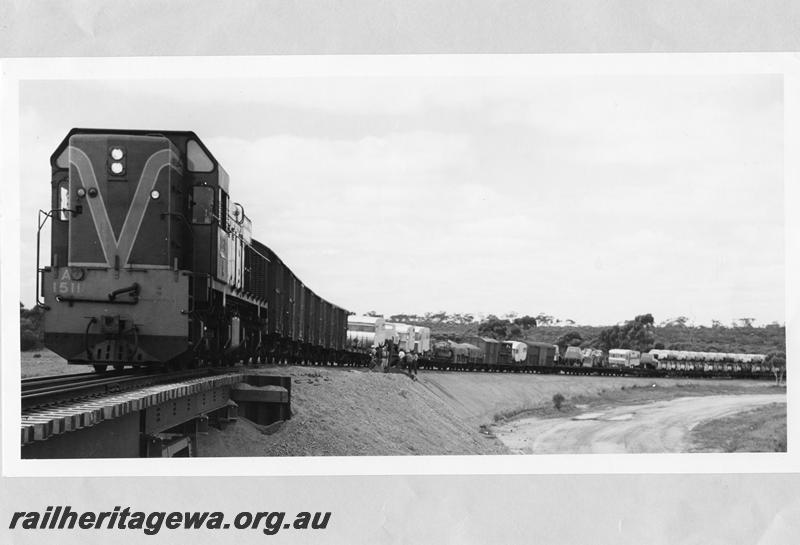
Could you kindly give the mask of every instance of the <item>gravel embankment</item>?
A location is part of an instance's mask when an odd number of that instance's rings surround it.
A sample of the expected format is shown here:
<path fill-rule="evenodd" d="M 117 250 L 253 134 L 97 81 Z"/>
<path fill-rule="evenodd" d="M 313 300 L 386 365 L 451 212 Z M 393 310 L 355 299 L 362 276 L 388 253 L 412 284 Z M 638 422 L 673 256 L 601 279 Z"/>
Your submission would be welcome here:
<path fill-rule="evenodd" d="M 552 398 L 558 392 L 566 398 L 564 412 L 573 404 L 593 401 L 611 404 L 645 402 L 653 398 L 667 398 L 675 396 L 756 393 L 769 386 L 769 382 L 717 380 L 662 379 L 473 373 L 420 372 L 418 381 L 413 381 L 403 374 L 375 372 L 361 369 L 306 367 L 267 367 L 258 372 L 292 377 L 292 418 L 274 433 L 266 434 L 262 428 L 243 418 L 223 431 L 213 429 L 199 440 L 200 456 L 301 456 L 506 454 L 510 451 L 490 434 L 482 433 L 482 426 L 532 410 L 541 417 L 553 413 Z M 43 349 L 38 358 L 31 352 L 22 353 L 22 377 L 83 372 L 91 368 L 69 365 L 53 353 Z M 658 396 L 650 389 L 654 383 L 658 386 Z M 561 410 L 549 416 L 565 416 Z"/>
<path fill-rule="evenodd" d="M 474 373 L 447 373 L 421 372 L 416 383 L 403 374 L 373 372 L 368 370 L 306 367 L 265 368 L 264 373 L 292 376 L 292 403 L 293 417 L 276 432 L 267 435 L 261 428 L 244 419 L 222 431 L 213 429 L 199 440 L 199 453 L 203 456 L 273 456 L 432 455 L 509 454 L 509 450 L 496 439 L 481 432 L 481 426 L 493 423 L 496 419 L 552 403 L 553 394 L 560 393 L 567 398 L 596 395 L 625 387 L 653 385 L 654 379 Z M 702 387 L 741 390 L 763 387 L 765 383 L 703 380 Z M 690 384 L 688 380 L 658 379 L 659 388 Z"/>

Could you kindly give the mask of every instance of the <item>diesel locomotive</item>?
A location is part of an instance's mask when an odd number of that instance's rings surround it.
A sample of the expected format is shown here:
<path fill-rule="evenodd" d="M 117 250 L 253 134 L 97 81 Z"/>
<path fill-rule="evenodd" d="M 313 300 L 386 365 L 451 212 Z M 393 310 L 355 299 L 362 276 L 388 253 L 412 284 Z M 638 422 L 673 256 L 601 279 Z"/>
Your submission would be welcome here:
<path fill-rule="evenodd" d="M 92 365 L 97 371 L 128 366 L 160 365 L 170 368 L 204 365 L 230 365 L 237 361 L 276 361 L 320 363 L 345 359 L 348 312 L 318 296 L 293 273 L 268 246 L 252 238 L 252 224 L 241 205 L 231 200 L 229 176 L 194 132 L 84 129 L 72 129 L 51 156 L 51 210 L 40 212 L 39 231 L 49 218 L 52 222 L 50 266 L 40 267 L 37 254 L 37 304 L 44 309 L 44 344 L 72 364 Z"/>

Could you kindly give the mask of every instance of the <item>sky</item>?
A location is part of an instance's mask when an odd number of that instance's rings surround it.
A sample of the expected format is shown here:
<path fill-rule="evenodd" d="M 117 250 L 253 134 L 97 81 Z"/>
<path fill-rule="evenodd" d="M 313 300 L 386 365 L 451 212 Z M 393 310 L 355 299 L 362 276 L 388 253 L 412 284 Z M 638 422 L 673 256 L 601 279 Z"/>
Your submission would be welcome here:
<path fill-rule="evenodd" d="M 752 317 L 760 324 L 784 321 L 783 81 L 775 75 L 601 75 L 593 76 L 417 77 L 297 77 L 165 80 L 41 80 L 20 84 L 21 218 L 21 297 L 27 307 L 34 301 L 36 211 L 49 205 L 49 156 L 71 127 L 194 130 L 230 175 L 231 199 L 242 204 L 253 223 L 253 236 L 271 247 L 310 288 L 331 302 L 358 313 L 374 310 L 384 314 L 437 312 L 547 314 L 584 324 L 609 325 L 650 312 L 658 322 L 685 315 L 698 324 Z"/>

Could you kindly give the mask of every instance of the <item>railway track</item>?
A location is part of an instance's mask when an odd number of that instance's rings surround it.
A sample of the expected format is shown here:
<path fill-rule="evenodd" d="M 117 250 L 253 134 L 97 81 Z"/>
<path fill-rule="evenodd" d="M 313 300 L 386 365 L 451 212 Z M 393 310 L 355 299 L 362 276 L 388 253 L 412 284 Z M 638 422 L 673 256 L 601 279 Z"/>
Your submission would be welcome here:
<path fill-rule="evenodd" d="M 615 367 L 589 367 L 558 365 L 550 366 L 520 366 L 510 365 L 462 364 L 445 363 L 428 360 L 422 360 L 419 365 L 420 369 L 443 371 L 468 372 L 522 373 L 533 374 L 555 374 L 583 376 L 622 376 L 656 378 L 696 378 L 774 380 L 772 372 L 762 371 L 757 372 L 747 371 L 712 371 L 677 369 L 654 369 L 633 367 L 629 368 Z"/>
<path fill-rule="evenodd" d="M 553 374 L 583 376 L 623 376 L 653 378 L 688 378 L 774 380 L 774 375 L 769 371 L 713 371 L 678 369 L 657 369 L 634 367 L 629 368 L 617 367 L 588 367 L 563 365 L 543 366 L 525 366 L 502 364 L 487 364 L 471 363 L 457 364 L 442 361 L 421 359 L 417 365 L 420 370 L 451 372 L 517 373 L 528 374 Z M 351 361 L 346 363 L 304 363 L 300 362 L 288 363 L 273 363 L 269 365 L 286 365 L 330 367 L 375 367 L 370 363 L 356 363 Z M 393 364 L 392 369 L 399 368 Z"/>
<path fill-rule="evenodd" d="M 196 370 L 165 373 L 160 370 L 149 370 L 133 369 L 99 374 L 94 372 L 71 375 L 62 375 L 38 377 L 23 379 L 21 383 L 21 402 L 23 411 L 39 407 L 43 407 L 60 403 L 127 391 L 152 385 L 229 372 L 231 368 L 206 368 Z"/>
<path fill-rule="evenodd" d="M 131 369 L 100 374 L 94 372 L 69 375 L 35 377 L 22 380 L 21 389 L 22 411 L 65 402 L 112 394 L 159 384 L 231 372 L 231 367 L 212 367 L 166 373 L 161 370 Z M 772 380 L 772 374 L 764 372 L 729 372 L 707 373 L 702 371 L 645 369 L 637 368 L 624 369 L 619 368 L 553 366 L 522 367 L 507 365 L 455 364 L 422 360 L 419 366 L 421 370 L 459 372 L 512 373 L 606 376 L 621 376 L 663 378 L 755 379 L 760 380 Z M 360 366 L 333 362 L 326 364 L 312 364 L 309 366 Z"/>

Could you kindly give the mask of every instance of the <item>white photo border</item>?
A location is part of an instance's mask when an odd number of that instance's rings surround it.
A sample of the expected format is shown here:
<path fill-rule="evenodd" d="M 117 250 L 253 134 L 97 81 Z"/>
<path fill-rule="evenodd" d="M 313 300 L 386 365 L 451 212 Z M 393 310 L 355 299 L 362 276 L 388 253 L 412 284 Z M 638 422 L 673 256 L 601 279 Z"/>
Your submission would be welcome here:
<path fill-rule="evenodd" d="M 36 180 L 20 180 L 19 83 L 29 80 L 160 79 L 368 76 L 480 76 L 780 74 L 784 82 L 785 315 L 788 362 L 800 353 L 800 296 L 796 280 L 800 255 L 800 225 L 792 203 L 800 203 L 797 154 L 800 117 L 800 55 L 791 53 L 639 53 L 629 54 L 472 55 L 406 55 L 214 57 L 3 59 L 0 86 L 0 138 L 2 142 L 3 206 L 0 212 L 0 249 L 0 296 L 2 407 L 2 475 L 7 476 L 222 476 L 413 475 L 688 473 L 780 473 L 800 471 L 800 434 L 796 428 L 798 405 L 791 401 L 799 390 L 791 370 L 788 385 L 787 453 L 751 454 L 680 454 L 441 456 L 236 458 L 233 464 L 230 458 L 159 459 L 20 460 L 19 434 L 20 408 L 20 362 L 18 325 L 20 224 L 32 224 L 36 218 L 20 218 L 20 186 Z"/>

